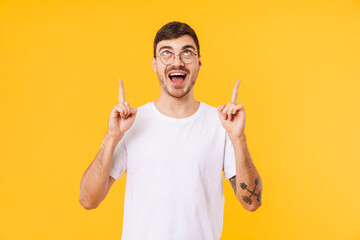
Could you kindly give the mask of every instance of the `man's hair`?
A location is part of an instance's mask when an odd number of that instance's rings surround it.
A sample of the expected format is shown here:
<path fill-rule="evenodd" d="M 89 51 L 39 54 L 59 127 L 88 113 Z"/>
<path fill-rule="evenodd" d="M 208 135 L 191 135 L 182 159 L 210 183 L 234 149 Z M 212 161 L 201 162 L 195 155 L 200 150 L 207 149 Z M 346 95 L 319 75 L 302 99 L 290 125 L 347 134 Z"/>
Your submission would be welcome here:
<path fill-rule="evenodd" d="M 178 38 L 186 34 L 191 36 L 195 43 L 197 48 L 198 53 L 197 53 L 200 57 L 200 53 L 199 42 L 197 36 L 195 32 L 190 26 L 185 23 L 177 22 L 178 21 L 174 21 L 168 23 L 161 28 L 157 33 L 154 40 L 154 57 L 156 57 L 156 48 L 158 43 L 163 40 L 169 40 Z"/>

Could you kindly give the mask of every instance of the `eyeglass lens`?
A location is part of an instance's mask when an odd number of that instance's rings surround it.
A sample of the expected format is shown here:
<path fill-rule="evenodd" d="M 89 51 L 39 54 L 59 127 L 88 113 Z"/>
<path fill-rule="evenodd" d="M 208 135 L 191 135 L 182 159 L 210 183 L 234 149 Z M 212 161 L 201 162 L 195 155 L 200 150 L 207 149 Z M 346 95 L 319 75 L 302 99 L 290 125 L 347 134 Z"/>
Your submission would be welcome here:
<path fill-rule="evenodd" d="M 175 54 L 170 52 L 165 52 L 160 55 L 160 59 L 165 65 L 169 64 L 173 63 L 173 62 L 175 58 Z M 180 60 L 187 64 L 191 63 L 194 59 L 194 55 L 193 53 L 188 51 L 185 51 L 180 54 Z"/>

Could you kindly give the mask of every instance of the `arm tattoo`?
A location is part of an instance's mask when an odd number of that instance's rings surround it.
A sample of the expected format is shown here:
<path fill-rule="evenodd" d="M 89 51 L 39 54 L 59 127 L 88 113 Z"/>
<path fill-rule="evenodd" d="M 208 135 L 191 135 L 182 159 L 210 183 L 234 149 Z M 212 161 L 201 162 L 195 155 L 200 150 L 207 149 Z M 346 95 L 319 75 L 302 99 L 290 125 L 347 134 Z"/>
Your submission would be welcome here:
<path fill-rule="evenodd" d="M 242 198 L 246 203 L 250 204 L 252 203 L 252 199 L 250 198 L 254 195 L 257 196 L 257 201 L 260 202 L 261 202 L 261 194 L 262 190 L 261 188 L 257 194 L 256 195 L 255 190 L 256 188 L 259 183 L 259 179 L 257 177 L 255 180 L 255 186 L 253 190 L 252 191 L 248 189 L 248 186 L 244 183 L 240 183 L 240 187 L 244 190 L 246 190 L 251 193 L 250 196 L 242 196 Z"/>
<path fill-rule="evenodd" d="M 236 195 L 236 175 L 234 176 L 229 179 L 229 180 Z"/>

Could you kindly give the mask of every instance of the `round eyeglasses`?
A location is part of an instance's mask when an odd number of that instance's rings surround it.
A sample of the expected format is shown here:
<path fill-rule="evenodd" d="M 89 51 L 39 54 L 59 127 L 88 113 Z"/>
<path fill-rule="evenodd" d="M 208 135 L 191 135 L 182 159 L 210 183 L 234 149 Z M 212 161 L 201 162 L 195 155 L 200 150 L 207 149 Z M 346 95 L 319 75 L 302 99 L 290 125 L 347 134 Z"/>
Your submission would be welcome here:
<path fill-rule="evenodd" d="M 185 64 L 189 64 L 192 63 L 195 58 L 196 54 L 189 50 L 186 50 L 177 55 L 169 51 L 165 51 L 163 52 L 159 55 L 156 57 L 159 57 L 161 61 L 164 65 L 168 65 L 173 63 L 175 59 L 175 56 L 179 56 L 180 60 Z"/>

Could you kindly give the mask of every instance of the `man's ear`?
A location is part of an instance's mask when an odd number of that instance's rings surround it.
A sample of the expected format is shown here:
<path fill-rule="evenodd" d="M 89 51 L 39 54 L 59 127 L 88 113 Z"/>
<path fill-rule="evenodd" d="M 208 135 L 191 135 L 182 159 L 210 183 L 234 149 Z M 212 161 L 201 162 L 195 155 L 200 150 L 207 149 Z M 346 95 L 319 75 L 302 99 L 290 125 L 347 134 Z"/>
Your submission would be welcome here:
<path fill-rule="evenodd" d="M 199 71 L 202 65 L 201 58 L 201 56 L 199 56 L 199 57 L 199 61 L 198 59 L 199 63 Z"/>
<path fill-rule="evenodd" d="M 157 73 L 156 66 L 156 60 L 154 56 L 152 59 L 152 66 L 155 73 Z"/>

